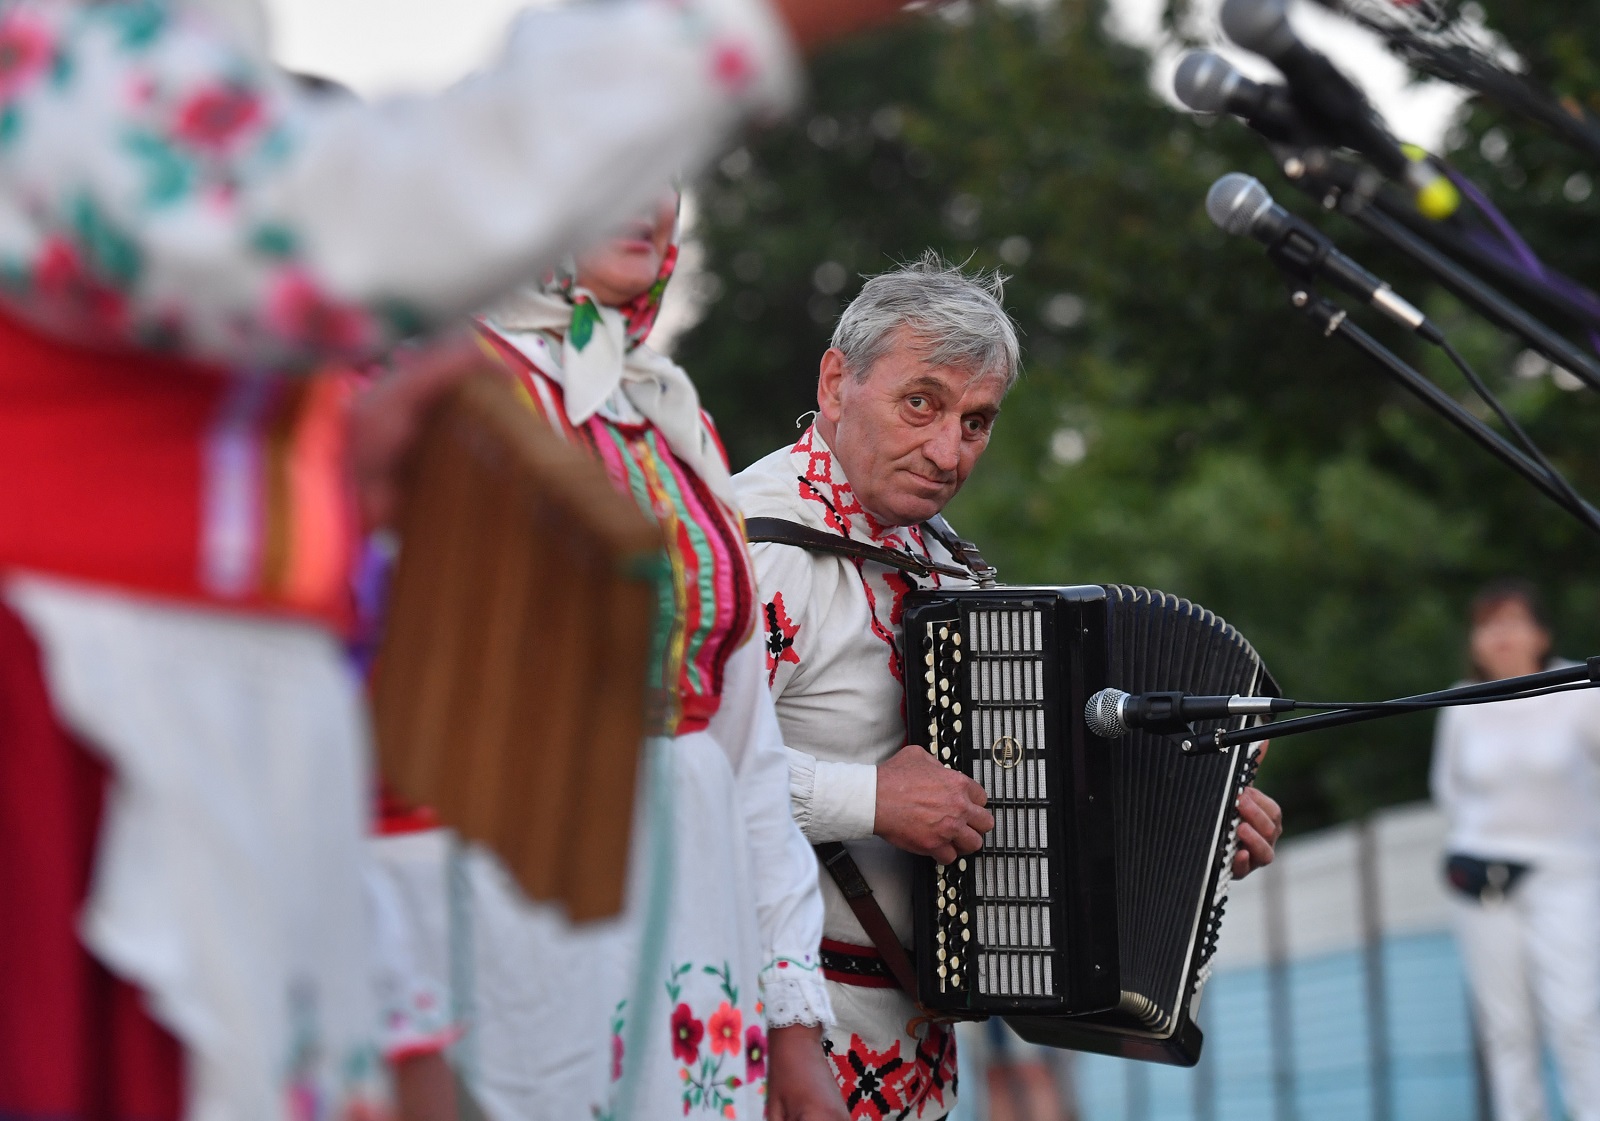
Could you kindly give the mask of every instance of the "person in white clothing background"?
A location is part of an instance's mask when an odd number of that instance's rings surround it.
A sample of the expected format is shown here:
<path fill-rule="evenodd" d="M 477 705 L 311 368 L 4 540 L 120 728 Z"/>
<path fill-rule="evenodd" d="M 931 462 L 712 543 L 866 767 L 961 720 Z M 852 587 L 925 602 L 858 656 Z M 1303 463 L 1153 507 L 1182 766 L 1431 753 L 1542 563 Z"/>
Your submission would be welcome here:
<path fill-rule="evenodd" d="M 1566 1115 L 1574 1121 L 1600 1121 L 1600 694 L 1588 689 L 1443 710 L 1437 724 L 1431 782 L 1434 799 L 1449 819 L 1447 877 L 1456 894 L 1457 932 L 1470 983 L 1496 1121 L 1544 1121 L 1549 1117 L 1541 1074 L 1541 1040 L 1555 1053 Z M 1484 588 L 1472 602 L 1469 649 L 1474 678 L 1490 681 L 1525 674 L 1561 663 L 1551 661 L 1552 635 L 1533 585 L 1510 579 Z"/>

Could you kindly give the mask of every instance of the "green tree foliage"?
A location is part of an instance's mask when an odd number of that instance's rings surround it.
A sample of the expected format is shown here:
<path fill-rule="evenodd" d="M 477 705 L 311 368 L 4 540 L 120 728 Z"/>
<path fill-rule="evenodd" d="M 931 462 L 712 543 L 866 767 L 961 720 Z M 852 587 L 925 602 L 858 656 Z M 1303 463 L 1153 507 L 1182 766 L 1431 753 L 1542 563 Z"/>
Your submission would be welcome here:
<path fill-rule="evenodd" d="M 1203 214 L 1205 189 L 1222 172 L 1245 169 L 1427 305 L 1587 493 L 1600 496 L 1600 399 L 1508 374 L 1520 347 L 1480 323 L 1340 217 L 1318 216 L 1276 174 L 1263 148 L 1230 120 L 1210 124 L 1171 110 L 1149 89 L 1147 56 L 1107 35 L 1101 3 L 1061 0 L 1057 4 L 976 6 L 957 19 L 930 19 L 837 49 L 812 63 L 809 115 L 729 156 L 700 188 L 708 316 L 680 345 L 739 466 L 794 438 L 794 418 L 814 405 L 814 373 L 837 313 L 867 275 L 934 246 L 950 258 L 1011 273 L 1006 299 L 1024 332 L 1026 375 L 1008 401 L 990 449 L 950 513 L 1013 581 L 1142 583 L 1194 598 L 1234 621 L 1262 651 L 1290 696 L 1367 699 L 1441 687 L 1462 673 L 1463 605 L 1480 581 L 1514 571 L 1543 581 L 1558 608 L 1568 652 L 1600 652 L 1598 543 L 1341 344 L 1323 339 L 1286 304 L 1284 289 L 1254 243 L 1224 237 Z M 1262 777 L 1301 830 L 1425 794 L 1431 721 L 1416 717 L 1281 741 Z M 1529 130 L 1476 109 L 1460 138 L 1463 159 L 1557 264 L 1595 280 L 1594 199 L 1575 207 L 1561 193 L 1579 162 Z M 1585 83 L 1596 34 L 1575 3 L 1537 27 L 1525 12 L 1514 30 L 1538 39 L 1549 70 Z M 1369 328 L 1466 400 L 1465 386 L 1409 340 L 1359 314 Z M 1509 163 L 1478 157 L 1479 137 L 1496 125 L 1516 134 Z"/>

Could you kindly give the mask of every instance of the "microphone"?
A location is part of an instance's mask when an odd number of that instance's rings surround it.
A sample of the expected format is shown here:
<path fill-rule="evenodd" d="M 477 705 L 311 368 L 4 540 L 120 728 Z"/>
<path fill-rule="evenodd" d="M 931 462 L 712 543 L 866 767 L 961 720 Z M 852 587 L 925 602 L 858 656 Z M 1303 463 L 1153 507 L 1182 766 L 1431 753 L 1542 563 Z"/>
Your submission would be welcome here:
<path fill-rule="evenodd" d="M 1363 300 L 1394 321 L 1436 344 L 1444 341 L 1441 333 L 1419 310 L 1395 293 L 1389 285 L 1334 248 L 1333 242 L 1310 225 L 1275 203 L 1263 185 L 1253 177 L 1235 172 L 1220 177 L 1207 192 L 1206 209 L 1213 222 L 1226 233 L 1251 236 L 1267 246 L 1270 259 L 1306 279 L 1321 274 L 1342 289 Z"/>
<path fill-rule="evenodd" d="M 1174 77 L 1174 91 L 1179 100 L 1193 111 L 1205 113 L 1228 113 L 1242 118 L 1251 127 L 1269 140 L 1286 144 L 1303 145 L 1311 141 L 1307 128 L 1294 105 L 1288 88 L 1280 84 L 1263 84 L 1247 78 L 1223 58 L 1207 49 L 1187 52 L 1180 61 Z"/>
<path fill-rule="evenodd" d="M 1221 12 L 1222 29 L 1235 43 L 1273 62 L 1288 80 L 1293 102 L 1307 121 L 1335 142 L 1364 153 L 1386 176 L 1406 182 L 1414 190 L 1417 209 L 1427 217 L 1441 219 L 1455 212 L 1460 198 L 1453 184 L 1425 162 L 1411 159 L 1382 122 L 1362 91 L 1323 55 L 1301 42 L 1287 20 L 1287 0 L 1225 0 Z"/>
<path fill-rule="evenodd" d="M 1105 688 L 1092 695 L 1086 703 L 1084 713 L 1086 726 L 1092 734 L 1105 739 L 1120 738 L 1136 727 L 1165 732 L 1183 732 L 1189 720 L 1272 713 L 1293 709 L 1295 702 L 1285 698 L 1233 696 L 1194 696 L 1178 692 L 1164 692 L 1135 695 L 1113 688 Z"/>

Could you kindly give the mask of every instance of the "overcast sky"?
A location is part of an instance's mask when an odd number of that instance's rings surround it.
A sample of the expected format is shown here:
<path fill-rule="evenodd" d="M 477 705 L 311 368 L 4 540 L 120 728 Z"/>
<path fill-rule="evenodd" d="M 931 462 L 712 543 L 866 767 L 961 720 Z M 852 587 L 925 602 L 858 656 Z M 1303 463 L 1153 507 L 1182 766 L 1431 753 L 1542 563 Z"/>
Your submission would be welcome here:
<path fill-rule="evenodd" d="M 337 78 L 367 95 L 402 90 L 422 90 L 442 87 L 495 55 L 508 20 L 527 0 L 266 0 L 273 13 L 277 54 L 290 67 Z M 1403 67 L 1361 30 L 1301 0 L 1292 15 L 1304 38 L 1327 52 L 1361 81 L 1402 139 L 1436 145 L 1459 98 L 1454 89 L 1437 83 L 1407 88 Z M 1159 14 L 1163 0 L 1113 0 L 1113 28 L 1134 41 L 1160 48 Z M 1269 65 L 1243 52 L 1224 51 L 1251 76 L 1266 77 L 1274 73 Z M 1159 90 L 1168 91 L 1176 54 L 1162 51 L 1154 79 Z"/>

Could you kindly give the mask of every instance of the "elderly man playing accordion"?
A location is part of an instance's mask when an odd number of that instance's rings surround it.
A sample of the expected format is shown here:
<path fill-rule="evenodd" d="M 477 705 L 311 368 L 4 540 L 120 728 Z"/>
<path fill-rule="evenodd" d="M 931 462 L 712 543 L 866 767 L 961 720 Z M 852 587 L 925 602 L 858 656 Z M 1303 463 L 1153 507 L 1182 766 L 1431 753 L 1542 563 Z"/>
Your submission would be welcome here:
<path fill-rule="evenodd" d="M 969 277 L 932 255 L 871 279 L 842 315 L 820 365 L 817 414 L 797 442 L 757 461 L 734 479 L 746 518 L 779 518 L 828 534 L 959 568 L 978 560 L 939 517 L 984 452 L 1005 396 L 1018 376 L 1019 351 L 1015 328 L 1001 304 L 1001 277 Z M 930 856 L 945 864 L 979 849 L 994 823 L 979 783 L 940 764 L 920 745 L 906 743 L 900 622 L 904 596 L 916 586 L 912 576 L 871 560 L 771 541 L 754 545 L 767 641 L 767 673 L 791 760 L 791 797 L 796 818 L 812 843 L 845 842 L 902 946 L 912 935 L 910 892 L 914 856 Z M 823 961 L 836 1022 L 825 1043 L 847 1104 L 855 1118 L 941 1118 L 955 1106 L 955 1038 L 943 1025 L 922 1020 L 832 877 L 821 875 L 826 910 Z M 1282 816 L 1270 797 L 1245 790 L 1235 876 L 1269 862 Z M 947 587 L 953 577 L 933 573 L 928 583 Z"/>

